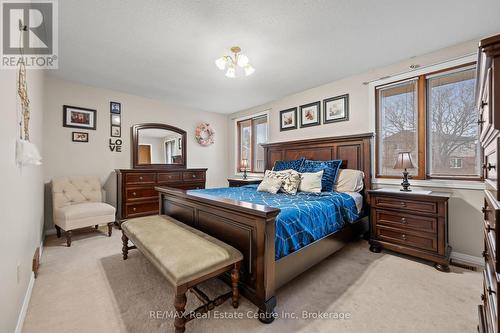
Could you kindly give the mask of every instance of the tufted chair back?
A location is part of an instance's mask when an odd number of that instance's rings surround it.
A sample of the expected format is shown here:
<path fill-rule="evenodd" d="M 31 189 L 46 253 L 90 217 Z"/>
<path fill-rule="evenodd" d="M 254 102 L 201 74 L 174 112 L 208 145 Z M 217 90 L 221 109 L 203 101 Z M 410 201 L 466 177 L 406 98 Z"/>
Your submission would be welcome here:
<path fill-rule="evenodd" d="M 55 209 L 70 205 L 78 204 L 86 202 L 102 202 L 102 193 L 101 184 L 98 177 L 90 176 L 77 176 L 75 177 L 62 177 L 53 179 L 52 184 L 53 208 Z"/>

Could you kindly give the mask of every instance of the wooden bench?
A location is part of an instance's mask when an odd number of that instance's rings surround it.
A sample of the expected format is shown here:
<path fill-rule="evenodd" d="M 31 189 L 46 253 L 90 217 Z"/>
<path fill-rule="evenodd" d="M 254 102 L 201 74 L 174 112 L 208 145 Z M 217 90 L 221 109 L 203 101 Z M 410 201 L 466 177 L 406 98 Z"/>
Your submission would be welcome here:
<path fill-rule="evenodd" d="M 237 309 L 239 302 L 239 292 L 238 288 L 240 267 L 243 256 L 238 250 L 200 231 L 190 227 L 168 216 L 159 215 L 143 217 L 129 220 L 121 224 L 123 245 L 122 249 L 123 259 L 128 259 L 128 250 L 136 248 L 156 267 L 175 288 L 175 298 L 174 305 L 176 312 L 174 323 L 176 333 L 185 332 L 185 324 L 199 314 L 207 312 L 220 305 L 232 296 L 232 306 Z M 231 272 L 232 291 L 219 296 L 212 300 L 196 286 L 207 280 L 229 271 Z M 189 289 L 204 304 L 191 312 L 185 314 L 186 298 L 186 293 Z M 136 246 L 127 245 L 129 240 Z"/>

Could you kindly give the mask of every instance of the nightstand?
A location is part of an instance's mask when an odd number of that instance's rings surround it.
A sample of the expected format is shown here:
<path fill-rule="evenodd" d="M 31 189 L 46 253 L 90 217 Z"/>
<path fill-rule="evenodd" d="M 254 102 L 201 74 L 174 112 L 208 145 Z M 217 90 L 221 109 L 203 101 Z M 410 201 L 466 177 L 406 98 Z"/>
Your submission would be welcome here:
<path fill-rule="evenodd" d="M 262 179 L 252 178 L 242 179 L 244 178 L 228 178 L 227 181 L 228 181 L 229 187 L 238 187 L 246 185 L 255 184 L 261 184 L 259 183 L 263 180 Z"/>
<path fill-rule="evenodd" d="M 386 249 L 431 261 L 435 263 L 434 267 L 438 270 L 445 272 L 449 272 L 449 260 L 451 248 L 448 244 L 448 200 L 451 194 L 426 191 L 403 192 L 396 189 L 369 190 L 371 208 L 370 221 L 370 251 L 377 252 Z"/>

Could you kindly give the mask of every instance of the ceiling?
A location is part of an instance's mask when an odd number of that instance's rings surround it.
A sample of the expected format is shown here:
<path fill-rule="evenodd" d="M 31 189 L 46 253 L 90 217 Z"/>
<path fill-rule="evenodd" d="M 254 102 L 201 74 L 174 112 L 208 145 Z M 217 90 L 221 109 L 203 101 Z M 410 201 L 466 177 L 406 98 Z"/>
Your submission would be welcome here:
<path fill-rule="evenodd" d="M 110 0 L 102 1 L 59 0 L 59 70 L 52 72 L 55 76 L 82 83 L 166 101 L 175 105 L 213 112 L 230 113 L 258 105 L 338 79 L 476 38 L 500 32 L 500 0 L 421 0 L 417 1 L 383 0 L 374 1 L 358 0 L 304 0 L 300 1 L 276 0 L 218 1 Z M 252 76 L 229 79 L 213 63 L 233 45 L 239 45 L 257 71 Z"/>

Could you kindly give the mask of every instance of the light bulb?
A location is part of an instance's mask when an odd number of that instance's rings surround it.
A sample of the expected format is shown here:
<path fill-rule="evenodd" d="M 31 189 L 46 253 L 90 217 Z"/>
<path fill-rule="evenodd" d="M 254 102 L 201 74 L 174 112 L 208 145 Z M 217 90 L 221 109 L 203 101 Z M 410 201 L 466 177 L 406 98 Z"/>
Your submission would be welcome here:
<path fill-rule="evenodd" d="M 222 57 L 218 59 L 215 62 L 216 65 L 220 70 L 224 70 L 225 68 L 226 62 L 226 58 L 224 57 Z"/>
<path fill-rule="evenodd" d="M 241 67 L 245 67 L 248 63 L 249 60 L 248 57 L 242 54 L 239 54 L 238 57 L 237 61 L 237 65 Z"/>
<path fill-rule="evenodd" d="M 229 67 L 226 72 L 225 76 L 229 78 L 235 78 L 235 68 L 233 67 Z"/>
<path fill-rule="evenodd" d="M 248 76 L 254 73 L 255 72 L 255 68 L 254 68 L 249 64 L 248 64 L 244 67 L 245 75 Z"/>

